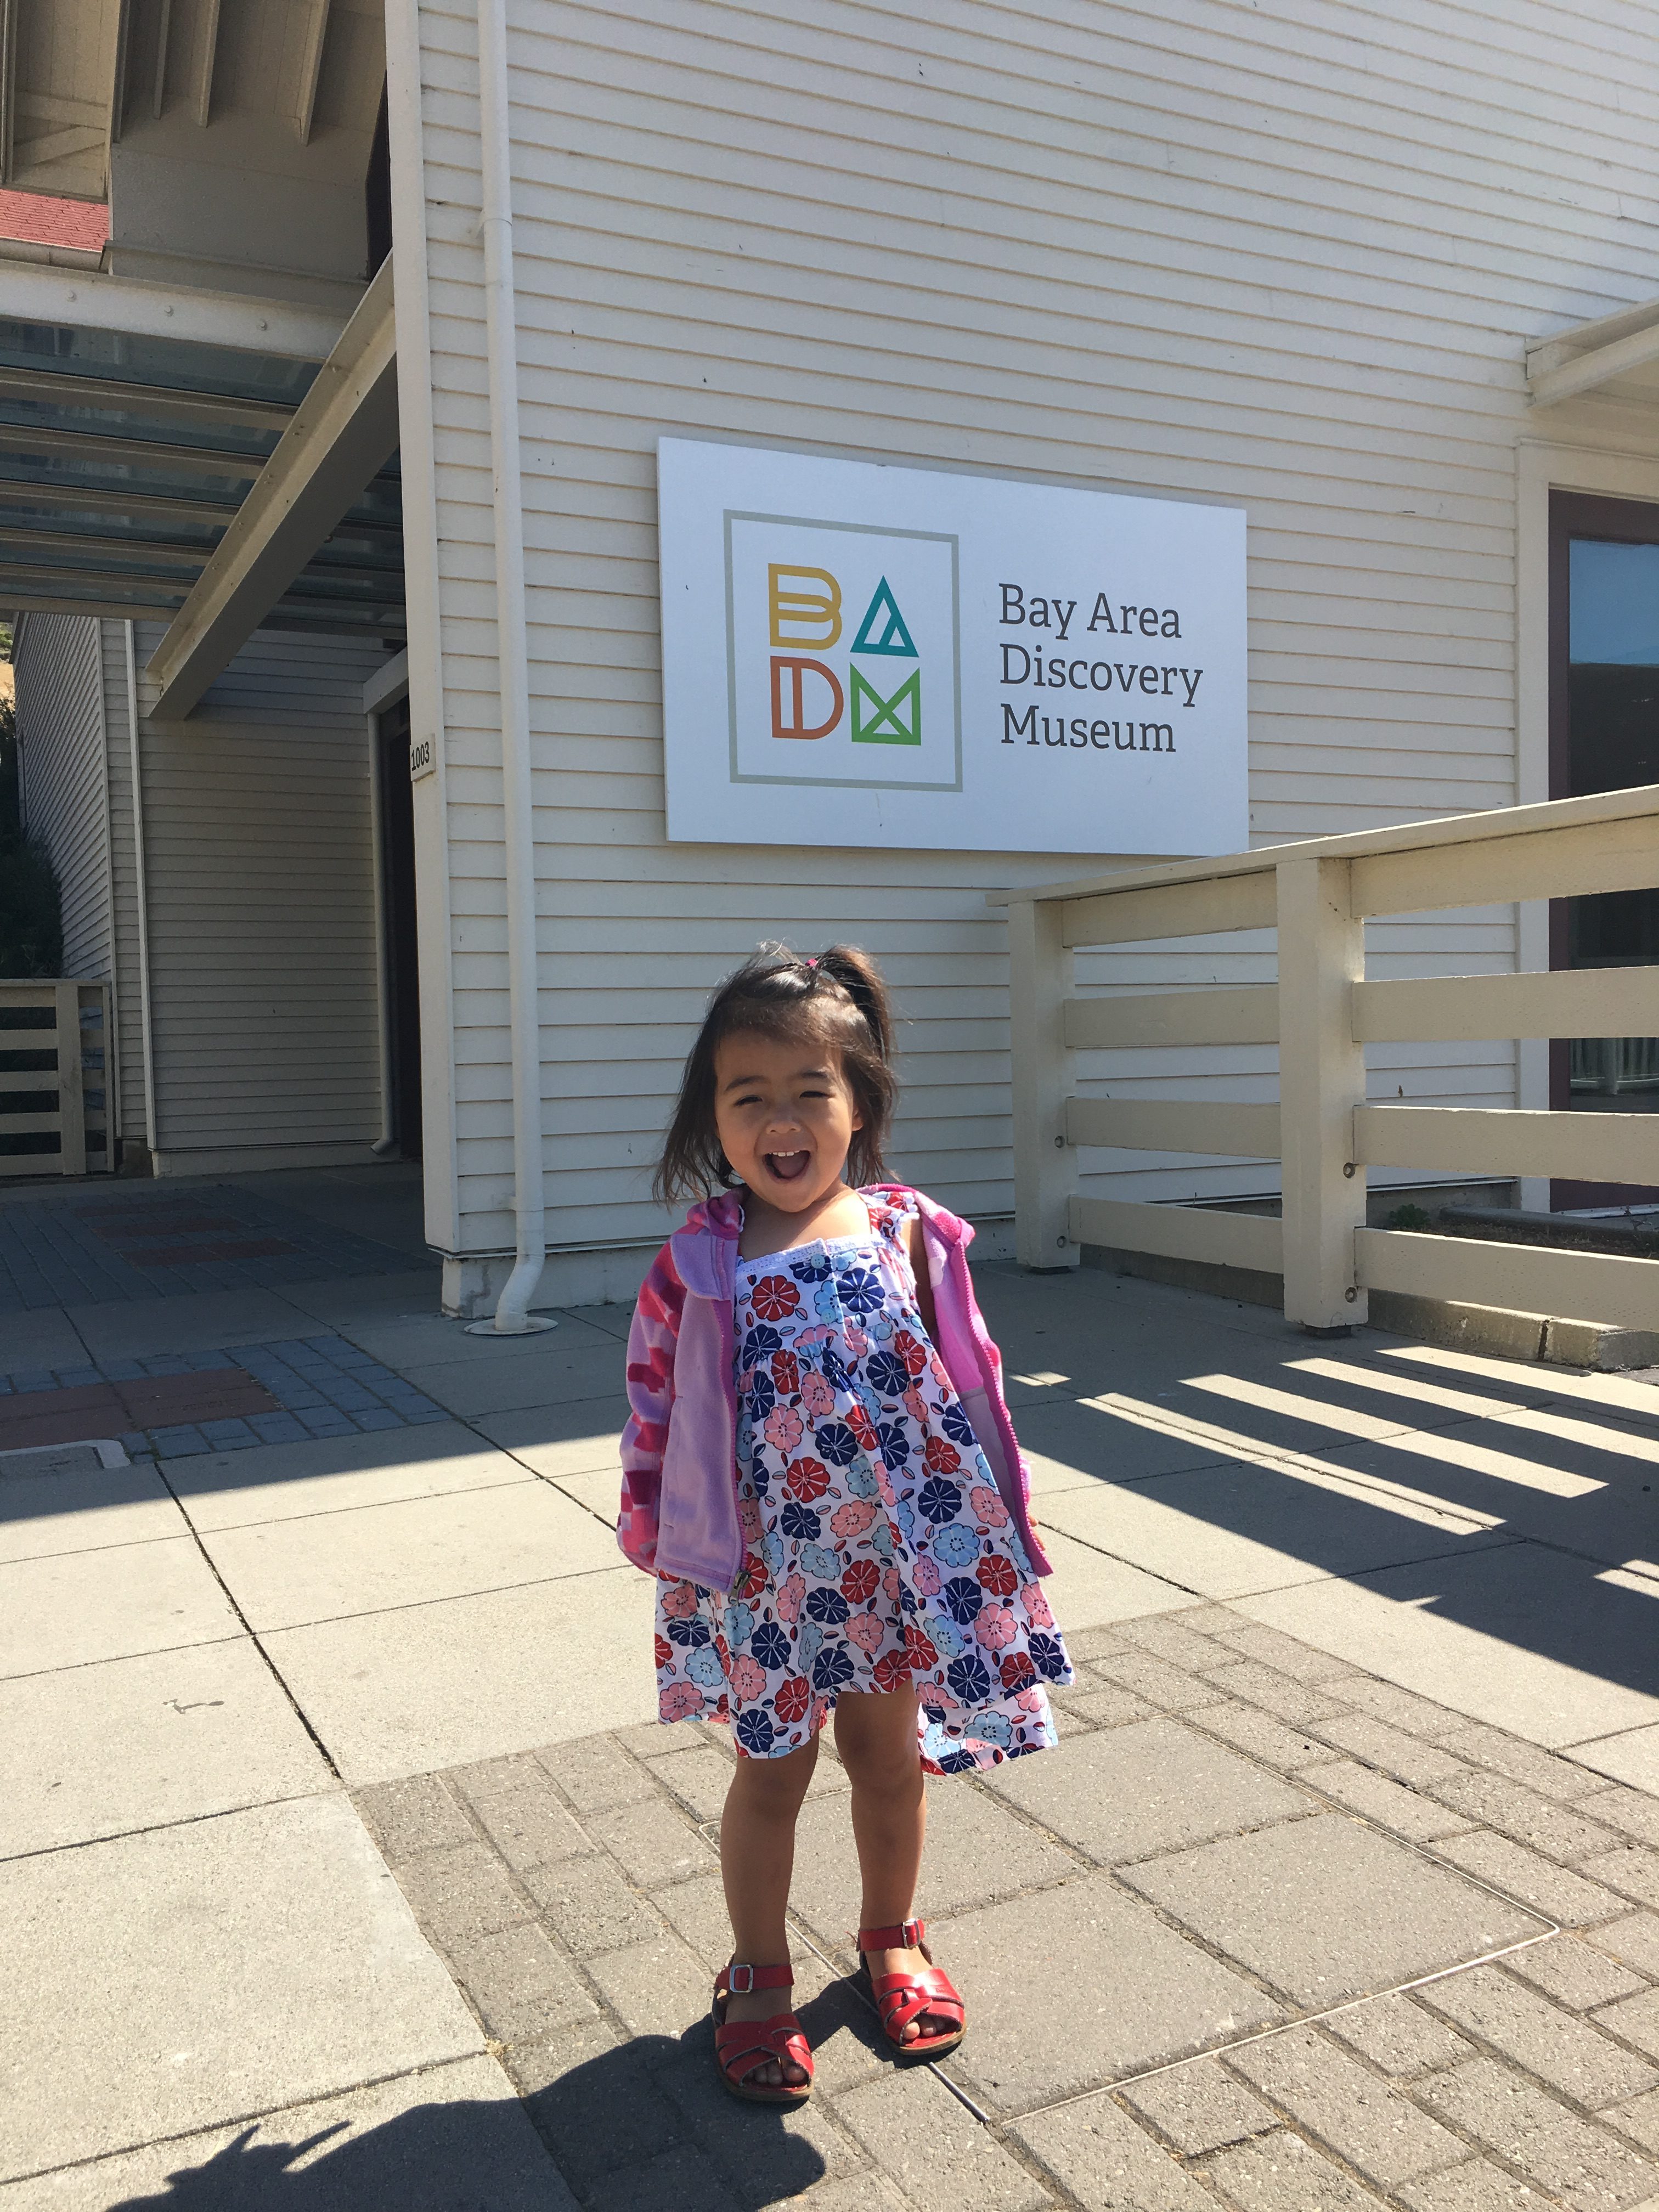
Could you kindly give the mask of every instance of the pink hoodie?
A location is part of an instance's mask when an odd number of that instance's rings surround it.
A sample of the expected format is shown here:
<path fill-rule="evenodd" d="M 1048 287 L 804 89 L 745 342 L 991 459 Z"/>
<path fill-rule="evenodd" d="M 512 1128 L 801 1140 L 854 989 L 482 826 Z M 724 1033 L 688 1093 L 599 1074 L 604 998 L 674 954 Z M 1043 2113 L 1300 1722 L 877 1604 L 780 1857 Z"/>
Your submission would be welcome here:
<path fill-rule="evenodd" d="M 740 1199 L 727 1193 L 696 1206 L 659 1253 L 641 1291 L 629 1342 L 627 1382 L 632 1412 L 621 1439 L 623 1476 L 617 1542 L 632 1564 L 725 1592 L 735 1583 L 745 1557 L 736 1502 L 735 1276 L 742 1216 Z M 923 1195 L 897 1186 L 877 1186 L 871 1195 L 914 1196 L 920 1212 L 938 1324 L 936 1346 L 1038 1576 L 1053 1571 L 1030 1524 L 1028 1479 L 1003 1394 L 1000 1357 L 978 1310 L 965 1257 L 973 1228 Z"/>

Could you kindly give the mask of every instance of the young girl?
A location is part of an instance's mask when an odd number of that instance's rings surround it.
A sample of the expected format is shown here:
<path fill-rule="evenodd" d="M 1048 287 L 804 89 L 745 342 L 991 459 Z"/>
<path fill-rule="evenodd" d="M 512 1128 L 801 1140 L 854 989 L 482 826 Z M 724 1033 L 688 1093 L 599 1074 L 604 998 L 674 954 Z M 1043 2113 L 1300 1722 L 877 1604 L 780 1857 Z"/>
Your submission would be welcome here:
<path fill-rule="evenodd" d="M 656 1182 L 664 1200 L 702 1195 L 647 1277 L 630 1333 L 620 1542 L 628 1558 L 658 1577 L 656 1656 L 663 1722 L 701 1717 L 732 1725 L 738 1759 L 722 1817 L 720 1857 L 736 1949 L 714 1992 L 715 2057 L 726 2087 L 749 2100 L 798 2105 L 810 2095 L 813 2057 L 795 2016 L 772 1996 L 793 1984 L 786 1922 L 796 1820 L 816 1762 L 818 1731 L 833 1712 L 862 1878 L 860 1975 L 896 2054 L 921 2060 L 953 2051 L 965 2032 L 964 2003 L 909 1917 L 924 1842 L 924 1774 L 971 1771 L 1055 1743 L 1044 1684 L 1070 1681 L 1069 1662 L 1036 1577 L 1050 1571 L 1030 1525 L 1027 1482 L 1002 1393 L 1000 1357 L 978 1315 L 964 1256 L 973 1231 L 919 1193 L 878 1181 L 896 1093 L 887 997 L 875 965 L 858 950 L 836 946 L 814 961 L 767 946 L 717 989 L 689 1059 Z"/>

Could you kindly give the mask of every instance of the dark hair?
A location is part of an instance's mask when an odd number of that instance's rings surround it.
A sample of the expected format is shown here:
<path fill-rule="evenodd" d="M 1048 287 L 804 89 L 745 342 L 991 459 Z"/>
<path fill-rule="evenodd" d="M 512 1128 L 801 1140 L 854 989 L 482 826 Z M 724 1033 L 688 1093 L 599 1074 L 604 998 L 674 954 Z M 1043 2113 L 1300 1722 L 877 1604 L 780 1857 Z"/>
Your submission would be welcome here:
<path fill-rule="evenodd" d="M 723 1040 L 744 1032 L 773 1038 L 822 1040 L 836 1053 L 863 1125 L 854 1133 L 847 1164 L 854 1186 L 878 1182 L 886 1173 L 883 1154 L 898 1090 L 891 1062 L 892 1023 L 886 987 L 874 962 L 859 948 L 836 945 L 811 960 L 780 944 L 766 944 L 716 988 L 688 1058 L 652 1189 L 659 1202 L 670 1203 L 730 1187 L 735 1178 L 720 1147 L 715 1121 L 715 1054 Z"/>

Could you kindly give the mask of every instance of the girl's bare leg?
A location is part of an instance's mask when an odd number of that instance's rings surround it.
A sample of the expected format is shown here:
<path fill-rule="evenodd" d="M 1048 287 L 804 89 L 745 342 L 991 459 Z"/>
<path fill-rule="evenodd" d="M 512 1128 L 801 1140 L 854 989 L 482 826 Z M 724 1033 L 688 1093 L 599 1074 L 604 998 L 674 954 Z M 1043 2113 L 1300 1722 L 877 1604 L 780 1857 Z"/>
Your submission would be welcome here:
<path fill-rule="evenodd" d="M 786 1965 L 791 1957 L 785 1917 L 792 1875 L 797 1817 L 817 1762 L 817 1737 L 793 1753 L 774 1759 L 738 1758 L 721 1820 L 721 1868 L 737 1960 L 754 1966 Z M 725 2015 L 729 2021 L 763 2020 L 789 2008 L 787 1992 L 775 1990 L 731 1994 Z M 763 2087 L 799 2086 L 807 2076 L 793 2061 L 769 2062 L 749 2078 Z"/>
<path fill-rule="evenodd" d="M 918 1741 L 916 1695 L 908 1689 L 885 1694 L 840 1694 L 836 1711 L 836 1747 L 852 1783 L 851 1814 L 863 1885 L 860 1926 L 875 1927 L 899 1924 L 910 1917 L 922 1854 L 926 1824 L 926 1799 Z M 866 1954 L 872 1977 L 922 1970 L 927 1964 L 919 1948 L 879 1950 Z M 943 2033 L 955 2024 L 937 2015 L 925 2014 L 902 2029 L 901 2040 L 912 2041 L 920 2033 Z"/>

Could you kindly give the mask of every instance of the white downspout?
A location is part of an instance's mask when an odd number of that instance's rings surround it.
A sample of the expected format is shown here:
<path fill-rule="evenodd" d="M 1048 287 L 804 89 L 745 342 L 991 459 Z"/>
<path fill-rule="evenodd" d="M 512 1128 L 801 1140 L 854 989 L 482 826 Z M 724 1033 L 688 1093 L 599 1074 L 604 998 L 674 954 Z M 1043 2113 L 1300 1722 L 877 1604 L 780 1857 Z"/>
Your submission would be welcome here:
<path fill-rule="evenodd" d="M 151 1001 L 150 956 L 148 920 L 148 890 L 134 622 L 125 621 L 125 675 L 130 742 L 139 966 L 142 1053 L 145 1100 L 145 1133 L 152 1174 L 156 1174 L 158 1137 Z"/>
<path fill-rule="evenodd" d="M 497 628 L 513 1084 L 516 1261 L 490 1323 L 474 1324 L 478 1332 L 524 1334 L 556 1325 L 528 1312 L 545 1260 L 535 867 L 513 240 L 510 117 L 505 0 L 478 0 L 482 206 L 495 530 Z"/>

